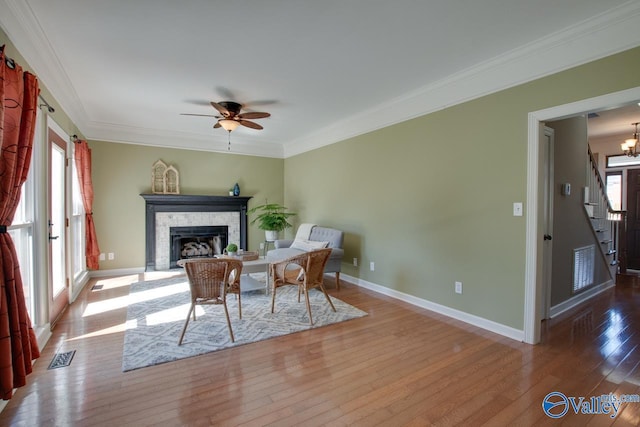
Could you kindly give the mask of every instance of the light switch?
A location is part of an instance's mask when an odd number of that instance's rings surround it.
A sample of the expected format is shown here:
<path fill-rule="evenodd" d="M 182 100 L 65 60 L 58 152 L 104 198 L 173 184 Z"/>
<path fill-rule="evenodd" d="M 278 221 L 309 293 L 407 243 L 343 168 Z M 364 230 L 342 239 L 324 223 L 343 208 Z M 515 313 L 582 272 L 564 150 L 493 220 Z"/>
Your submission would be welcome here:
<path fill-rule="evenodd" d="M 513 216 L 523 216 L 523 204 L 520 202 L 514 202 L 513 205 Z"/>

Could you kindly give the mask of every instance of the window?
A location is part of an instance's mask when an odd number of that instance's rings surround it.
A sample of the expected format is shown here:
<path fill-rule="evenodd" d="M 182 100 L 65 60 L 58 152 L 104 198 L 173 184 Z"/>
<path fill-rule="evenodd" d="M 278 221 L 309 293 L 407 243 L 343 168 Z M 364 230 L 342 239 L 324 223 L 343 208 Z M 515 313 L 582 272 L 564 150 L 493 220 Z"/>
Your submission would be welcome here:
<path fill-rule="evenodd" d="M 34 319 L 35 309 L 34 280 L 34 246 L 33 242 L 34 226 L 34 193 L 33 164 L 29 172 L 28 178 L 22 187 L 20 200 L 12 224 L 8 229 L 15 246 L 21 273 L 23 285 L 23 290 L 26 306 L 30 319 Z"/>
<path fill-rule="evenodd" d="M 630 157 L 626 155 L 622 154 L 623 155 L 612 155 L 606 157 L 606 168 L 613 168 L 629 166 L 635 166 L 640 165 L 640 157 Z"/>
<path fill-rule="evenodd" d="M 616 172 L 606 172 L 606 193 L 610 203 L 613 210 L 622 210 L 622 174 L 621 170 Z"/>

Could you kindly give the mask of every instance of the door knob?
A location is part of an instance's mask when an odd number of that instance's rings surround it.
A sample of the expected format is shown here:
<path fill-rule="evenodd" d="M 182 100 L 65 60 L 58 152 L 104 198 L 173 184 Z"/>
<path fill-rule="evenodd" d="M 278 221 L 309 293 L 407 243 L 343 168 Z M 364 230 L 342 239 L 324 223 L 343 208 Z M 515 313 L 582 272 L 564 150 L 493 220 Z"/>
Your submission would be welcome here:
<path fill-rule="evenodd" d="M 550 240 L 548 241 L 552 240 L 552 236 L 548 234 L 545 234 L 544 236 L 544 240 Z"/>

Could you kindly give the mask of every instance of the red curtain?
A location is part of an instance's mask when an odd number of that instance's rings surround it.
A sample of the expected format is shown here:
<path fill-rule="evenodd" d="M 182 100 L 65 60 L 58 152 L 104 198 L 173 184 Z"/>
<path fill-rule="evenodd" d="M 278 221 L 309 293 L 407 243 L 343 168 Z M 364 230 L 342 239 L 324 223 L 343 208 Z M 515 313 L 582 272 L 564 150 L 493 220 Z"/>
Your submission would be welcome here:
<path fill-rule="evenodd" d="M 75 147 L 75 161 L 83 200 L 83 204 L 86 214 L 85 218 L 86 232 L 85 240 L 86 246 L 85 252 L 87 268 L 94 270 L 99 269 L 99 256 L 100 252 L 97 240 L 93 218 L 92 209 L 93 201 L 94 197 L 91 174 L 91 151 L 86 141 L 77 140 Z"/>
<path fill-rule="evenodd" d="M 40 356 L 35 335 L 26 308 L 21 275 L 14 244 L 6 228 L 11 224 L 21 195 L 21 186 L 26 180 L 30 164 L 35 126 L 37 102 L 39 91 L 37 78 L 32 74 L 23 71 L 20 66 L 12 62 L 9 67 L 2 47 L 0 53 L 0 144 L 0 339 L 0 396 L 5 400 L 11 399 L 13 388 L 26 385 L 26 376 L 32 372 L 32 361 Z"/>

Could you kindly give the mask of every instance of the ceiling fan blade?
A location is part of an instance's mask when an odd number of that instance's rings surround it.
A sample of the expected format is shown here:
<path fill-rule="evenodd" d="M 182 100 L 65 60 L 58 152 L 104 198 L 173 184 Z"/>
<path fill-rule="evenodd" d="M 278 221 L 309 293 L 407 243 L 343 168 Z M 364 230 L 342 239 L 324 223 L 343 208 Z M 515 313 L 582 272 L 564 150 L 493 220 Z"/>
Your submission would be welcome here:
<path fill-rule="evenodd" d="M 221 126 L 221 125 L 219 121 L 215 123 L 213 127 L 214 129 L 222 127 Z"/>
<path fill-rule="evenodd" d="M 270 117 L 270 113 L 264 112 L 246 112 L 238 115 L 237 117 L 241 119 L 258 119 L 263 118 Z"/>
<path fill-rule="evenodd" d="M 257 123 L 246 120 L 241 119 L 237 121 L 242 125 L 251 128 L 259 130 L 263 129 L 263 127 Z"/>
<path fill-rule="evenodd" d="M 223 115 L 223 116 L 228 117 L 230 113 L 228 109 L 221 105 L 215 102 L 211 101 L 210 104 Z"/>
<path fill-rule="evenodd" d="M 218 118 L 219 116 L 212 115 L 200 114 L 182 113 L 180 113 L 180 115 L 195 116 L 211 117 L 215 117 Z"/>

